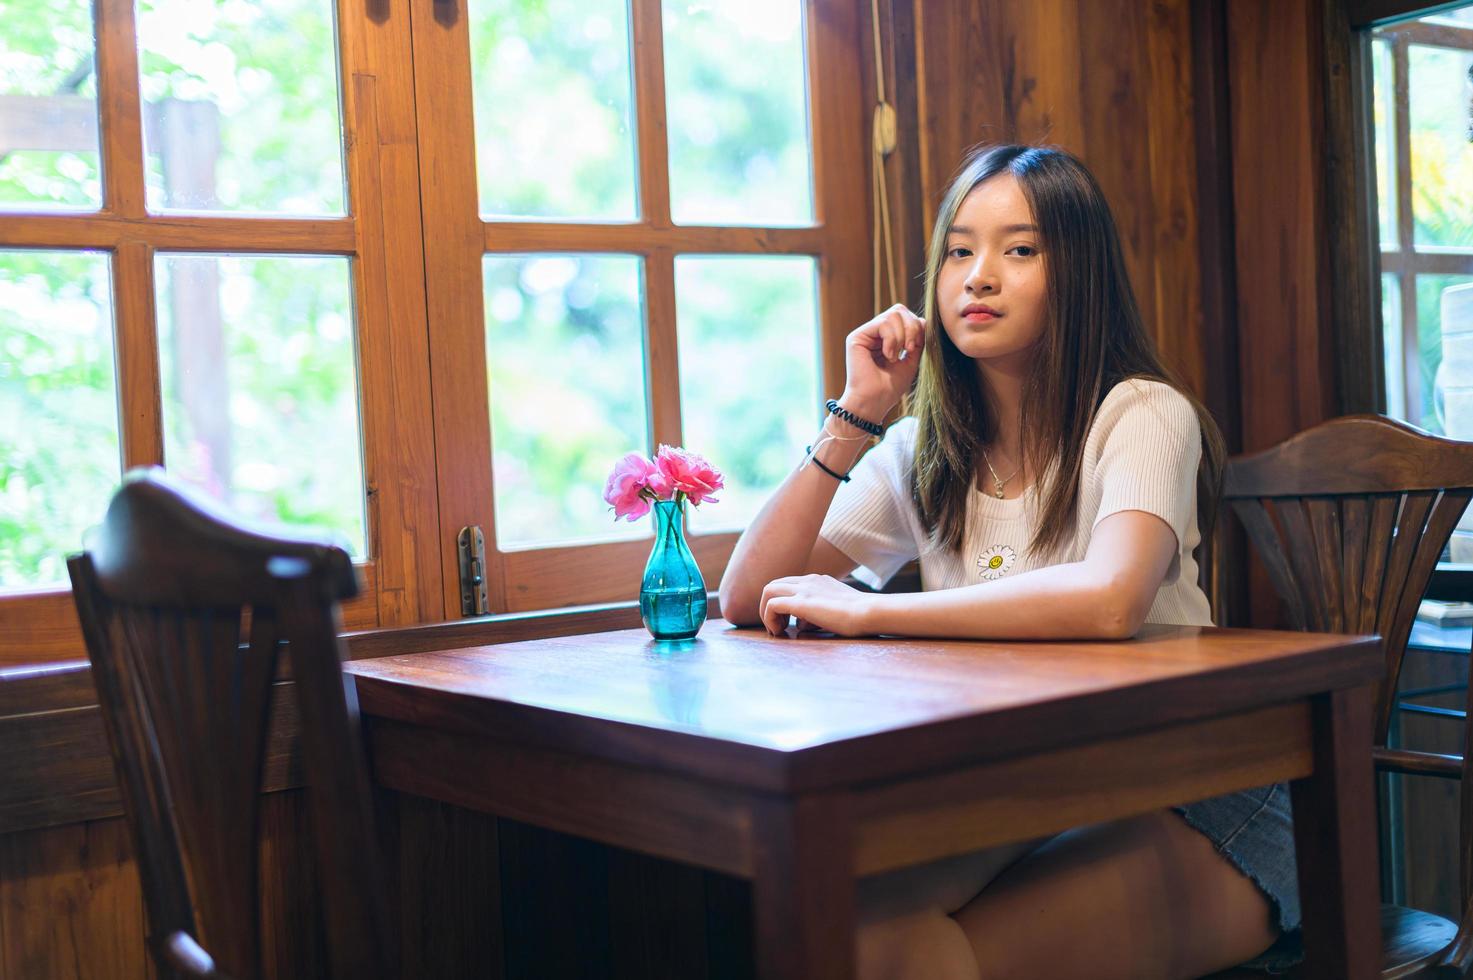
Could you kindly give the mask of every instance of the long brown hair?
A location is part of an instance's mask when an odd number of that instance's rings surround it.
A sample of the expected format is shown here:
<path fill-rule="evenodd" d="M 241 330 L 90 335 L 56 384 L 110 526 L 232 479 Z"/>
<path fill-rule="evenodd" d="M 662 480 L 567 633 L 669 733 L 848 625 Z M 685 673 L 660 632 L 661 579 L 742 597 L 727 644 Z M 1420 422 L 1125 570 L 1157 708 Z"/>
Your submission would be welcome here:
<path fill-rule="evenodd" d="M 979 184 L 1004 172 L 1017 179 L 1039 227 L 1046 279 L 1045 325 L 1025 380 L 1020 413 L 1024 461 L 1039 481 L 1039 524 L 1030 548 L 1047 552 L 1057 549 L 1075 523 L 1084 444 L 1099 406 L 1112 387 L 1127 378 L 1153 379 L 1173 386 L 1193 403 L 1202 429 L 1203 452 L 1198 472 L 1199 528 L 1204 542 L 1209 537 L 1220 489 L 1223 443 L 1215 421 L 1162 361 L 1146 331 L 1127 274 L 1116 226 L 1102 191 L 1085 166 L 1069 152 L 1053 147 L 981 146 L 966 159 L 943 199 L 931 238 L 927 262 L 923 314 L 929 328 L 915 386 L 905 407 L 918 421 L 911 495 L 936 548 L 959 550 L 965 529 L 966 501 L 976 477 L 980 449 L 995 438 L 997 422 L 988 405 L 974 361 L 958 349 L 941 325 L 936 288 L 950 228 L 965 197 Z"/>

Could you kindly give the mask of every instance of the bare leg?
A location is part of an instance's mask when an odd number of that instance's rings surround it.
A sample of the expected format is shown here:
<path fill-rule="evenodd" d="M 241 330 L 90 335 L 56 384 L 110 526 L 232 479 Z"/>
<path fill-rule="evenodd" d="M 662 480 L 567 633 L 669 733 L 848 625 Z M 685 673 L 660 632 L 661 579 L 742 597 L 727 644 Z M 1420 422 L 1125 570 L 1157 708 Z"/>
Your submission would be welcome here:
<path fill-rule="evenodd" d="M 982 979 L 1090 977 L 1094 980 L 1198 977 L 1236 964 L 1261 953 L 1275 938 L 1266 897 L 1176 813 L 1160 811 L 1128 820 L 1083 828 L 1059 836 L 1008 868 L 955 916 L 974 950 Z"/>
<path fill-rule="evenodd" d="M 1038 842 L 1014 844 L 860 879 L 857 885 L 857 959 L 859 980 L 978 980 L 977 967 L 970 943 L 952 914 L 960 909 L 1000 873 L 1038 846 Z"/>

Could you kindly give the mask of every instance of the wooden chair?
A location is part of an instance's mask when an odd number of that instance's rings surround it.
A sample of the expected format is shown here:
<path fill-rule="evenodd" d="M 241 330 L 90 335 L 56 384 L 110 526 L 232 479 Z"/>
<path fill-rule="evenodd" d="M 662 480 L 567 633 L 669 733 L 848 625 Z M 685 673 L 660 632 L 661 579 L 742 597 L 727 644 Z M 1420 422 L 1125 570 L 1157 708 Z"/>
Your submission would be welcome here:
<path fill-rule="evenodd" d="M 1239 516 L 1283 603 L 1292 626 L 1303 630 L 1380 634 L 1387 669 L 1375 696 L 1375 763 L 1378 770 L 1461 779 L 1460 838 L 1460 886 L 1464 911 L 1457 925 L 1434 914 L 1383 904 L 1383 977 L 1468 977 L 1473 961 L 1473 774 L 1469 768 L 1473 755 L 1466 730 L 1463 757 L 1387 748 L 1387 741 L 1401 665 L 1417 609 L 1442 550 L 1473 494 L 1473 444 L 1446 440 L 1382 416 L 1360 415 L 1335 419 L 1301 433 L 1262 453 L 1230 459 L 1225 472 L 1223 501 Z M 1263 976 L 1235 970 L 1221 977 Z"/>
<path fill-rule="evenodd" d="M 341 672 L 336 603 L 357 593 L 356 572 L 344 550 L 322 540 L 266 536 L 238 525 L 209 502 L 174 484 L 157 469 L 131 471 L 113 498 L 94 548 L 68 559 L 74 594 L 133 839 L 149 923 L 149 947 L 161 977 L 250 979 L 261 975 L 257 836 L 266 740 L 279 650 L 285 642 L 299 704 L 301 749 L 334 976 L 385 977 L 397 972 L 387 892 L 380 869 L 366 762 L 359 740 L 356 696 Z M 249 642 L 240 642 L 247 611 Z"/>

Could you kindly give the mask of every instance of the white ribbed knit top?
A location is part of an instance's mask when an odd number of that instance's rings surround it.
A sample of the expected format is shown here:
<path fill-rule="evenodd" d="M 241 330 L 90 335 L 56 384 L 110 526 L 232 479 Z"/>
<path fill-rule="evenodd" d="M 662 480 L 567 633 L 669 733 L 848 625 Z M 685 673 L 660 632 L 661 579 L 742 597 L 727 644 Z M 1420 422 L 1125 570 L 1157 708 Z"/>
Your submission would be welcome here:
<path fill-rule="evenodd" d="M 1084 559 L 1095 525 L 1111 514 L 1134 509 L 1157 515 L 1174 530 L 1179 548 L 1145 621 L 1152 623 L 1210 626 L 1210 605 L 1197 583 L 1198 569 L 1193 553 L 1200 541 L 1196 510 L 1196 476 L 1202 450 L 1200 425 L 1190 402 L 1169 384 L 1133 378 L 1115 385 L 1102 402 L 1084 444 L 1078 508 L 1073 532 L 1052 555 L 1033 555 L 1028 548 L 1036 527 L 1038 502 L 1034 486 L 1015 499 L 1000 500 L 971 486 L 961 552 L 948 553 L 932 548 L 910 496 L 909 480 L 918 420 L 908 416 L 890 427 L 884 439 L 855 465 L 850 482 L 840 485 L 819 534 L 859 565 L 853 576 L 878 589 L 906 563 L 919 557 L 923 590 L 954 588 L 1019 574 L 1038 567 Z"/>

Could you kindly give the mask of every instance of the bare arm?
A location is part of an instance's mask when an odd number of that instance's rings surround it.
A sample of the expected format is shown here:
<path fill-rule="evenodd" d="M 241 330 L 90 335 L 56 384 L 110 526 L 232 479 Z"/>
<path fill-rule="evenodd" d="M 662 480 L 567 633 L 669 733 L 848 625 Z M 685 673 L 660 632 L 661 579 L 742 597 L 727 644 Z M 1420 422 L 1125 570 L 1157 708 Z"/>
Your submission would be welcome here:
<path fill-rule="evenodd" d="M 755 625 L 760 622 L 759 603 L 764 585 L 775 579 L 798 574 L 818 574 L 840 579 L 854 569 L 855 563 L 817 534 L 840 482 L 810 464 L 791 473 L 740 537 L 720 583 L 720 605 L 723 618 L 737 625 Z M 816 457 L 836 472 L 845 473 L 854 464 L 863 443 L 827 443 Z"/>
<path fill-rule="evenodd" d="M 861 593 L 830 578 L 816 575 L 772 581 L 763 595 L 761 617 L 769 632 L 780 635 L 787 627 L 789 614 L 799 616 L 799 629 L 825 629 L 845 635 L 887 634 L 942 638 L 1121 639 L 1134 635 L 1143 624 L 1178 547 L 1174 531 L 1158 516 L 1140 511 L 1125 511 L 1107 516 L 1094 530 L 1088 552 L 1082 561 L 1045 567 L 999 581 L 931 592 L 887 595 Z"/>
<path fill-rule="evenodd" d="M 839 578 L 852 571 L 856 563 L 817 535 L 840 482 L 815 465 L 804 465 L 788 476 L 740 537 L 719 587 L 722 617 L 737 625 L 756 625 L 761 621 L 760 604 L 764 588 L 775 579 L 810 573 Z M 924 336 L 924 323 L 902 306 L 896 306 L 852 332 L 846 340 L 847 384 L 839 404 L 862 418 L 878 421 L 888 414 L 915 378 Z M 862 452 L 864 431 L 832 417 L 826 422 L 829 432 L 852 441 L 827 440 L 814 457 L 836 473 L 848 473 Z"/>

